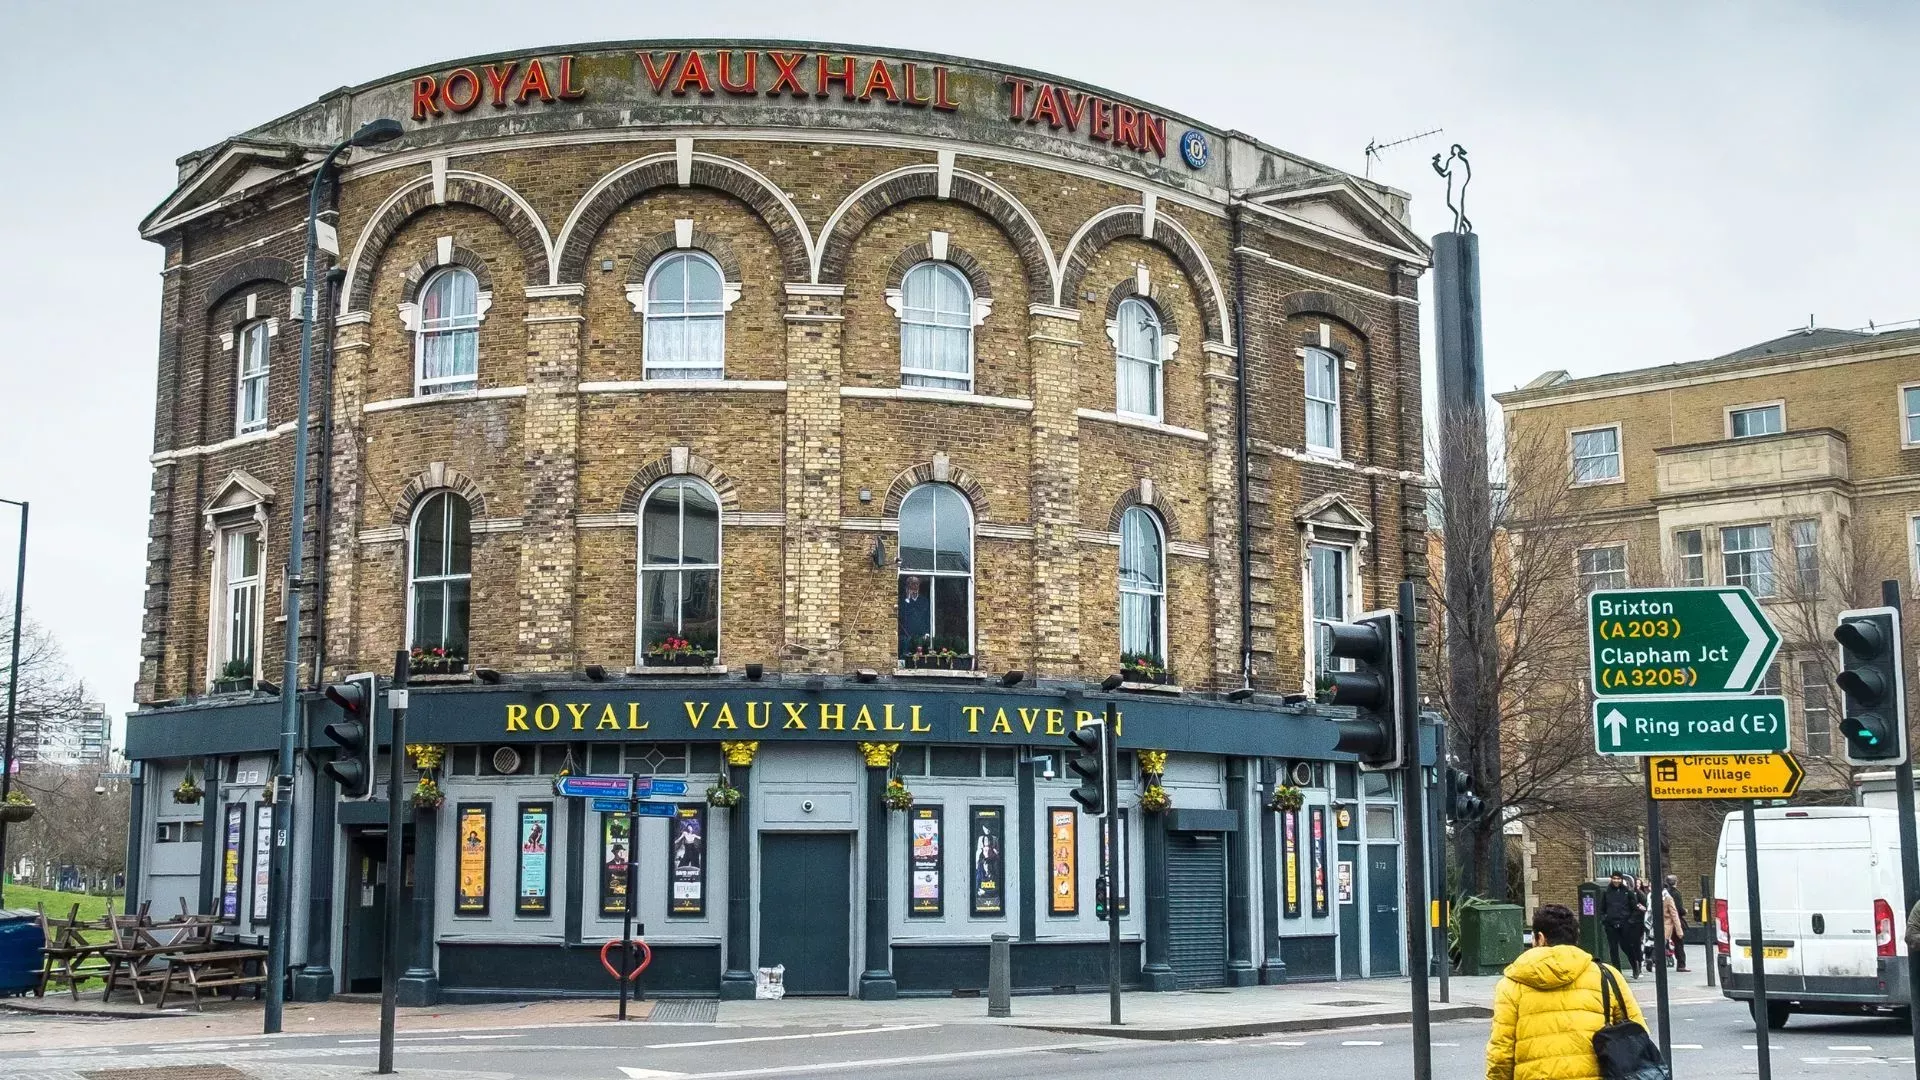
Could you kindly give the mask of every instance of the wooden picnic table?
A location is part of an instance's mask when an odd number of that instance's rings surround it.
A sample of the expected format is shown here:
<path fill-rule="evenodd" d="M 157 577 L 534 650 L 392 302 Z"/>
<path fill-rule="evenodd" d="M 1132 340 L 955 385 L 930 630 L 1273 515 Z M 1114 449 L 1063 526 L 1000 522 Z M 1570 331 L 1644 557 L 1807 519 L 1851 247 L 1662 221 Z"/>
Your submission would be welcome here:
<path fill-rule="evenodd" d="M 164 989 L 171 976 L 172 967 L 165 959 L 168 955 L 209 951 L 215 946 L 211 935 L 217 921 L 205 916 L 192 916 L 168 924 L 142 925 L 139 916 L 115 918 L 113 928 L 115 940 L 103 953 L 108 963 L 103 1001 L 110 1000 L 113 992 L 124 985 L 132 989 L 139 1003 L 145 1004 L 144 988 L 157 985 Z"/>
<path fill-rule="evenodd" d="M 268 950 L 253 948 L 236 948 L 216 950 L 166 954 L 160 957 L 168 965 L 157 1007 L 164 1008 L 177 980 L 191 992 L 195 1011 L 201 1011 L 200 990 L 253 985 L 256 1001 L 267 978 L 266 969 Z"/>

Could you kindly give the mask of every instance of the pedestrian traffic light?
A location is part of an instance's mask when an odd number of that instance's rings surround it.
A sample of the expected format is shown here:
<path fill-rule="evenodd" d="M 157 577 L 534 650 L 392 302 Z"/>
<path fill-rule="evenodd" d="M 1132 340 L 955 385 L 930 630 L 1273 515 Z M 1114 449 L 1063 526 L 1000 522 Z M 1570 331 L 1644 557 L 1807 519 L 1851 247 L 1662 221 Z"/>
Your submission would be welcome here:
<path fill-rule="evenodd" d="M 1842 611 L 1833 635 L 1840 645 L 1841 670 L 1836 680 L 1843 697 L 1842 733 L 1845 739 L 1845 760 L 1856 765 L 1892 766 L 1907 762 L 1909 754 L 1905 715 L 1900 616 L 1897 608 L 1883 607 Z"/>
<path fill-rule="evenodd" d="M 1476 794 L 1472 775 L 1450 764 L 1446 769 L 1445 811 L 1448 820 L 1464 822 L 1476 821 L 1485 815 L 1486 809 L 1484 801 Z"/>
<path fill-rule="evenodd" d="M 1364 614 L 1354 623 L 1319 623 L 1319 655 L 1325 667 L 1319 677 L 1319 698 L 1322 703 L 1354 707 L 1357 718 L 1333 721 L 1339 730 L 1335 749 L 1357 754 L 1364 769 L 1391 770 L 1402 765 L 1404 710 L 1400 697 L 1398 618 L 1392 610 Z M 1338 667 L 1337 661 L 1352 661 L 1351 668 Z"/>
<path fill-rule="evenodd" d="M 1067 759 L 1067 768 L 1083 780 L 1069 794 L 1088 815 L 1102 816 L 1107 812 L 1107 782 L 1106 771 L 1109 759 L 1109 734 L 1107 726 L 1102 718 L 1081 725 L 1067 735 L 1077 749 Z"/>
<path fill-rule="evenodd" d="M 328 685 L 323 693 L 343 712 L 343 718 L 328 724 L 322 729 L 325 736 L 339 747 L 333 759 L 324 763 L 325 770 L 338 783 L 343 799 L 359 800 L 371 797 L 375 764 L 376 675 L 370 673 L 360 673 L 348 677 L 346 681 Z"/>

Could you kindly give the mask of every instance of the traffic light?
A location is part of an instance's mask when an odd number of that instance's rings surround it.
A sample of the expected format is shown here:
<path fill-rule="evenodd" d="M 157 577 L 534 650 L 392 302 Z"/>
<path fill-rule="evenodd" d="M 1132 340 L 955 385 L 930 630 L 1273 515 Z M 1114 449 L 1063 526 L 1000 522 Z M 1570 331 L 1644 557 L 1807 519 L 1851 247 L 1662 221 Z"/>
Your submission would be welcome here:
<path fill-rule="evenodd" d="M 1334 721 L 1339 731 L 1335 749 L 1358 754 L 1362 768 L 1381 770 L 1397 769 L 1402 765 L 1404 710 L 1400 701 L 1398 619 L 1394 611 L 1379 611 L 1361 615 L 1355 623 L 1319 623 L 1320 655 L 1329 666 L 1319 677 L 1320 702 L 1356 708 L 1357 719 Z M 1352 670 L 1340 670 L 1331 665 L 1334 660 L 1352 660 Z"/>
<path fill-rule="evenodd" d="M 360 800 L 371 797 L 375 765 L 375 724 L 377 679 L 373 673 L 360 673 L 348 677 L 346 681 L 328 685 L 323 693 L 343 712 L 343 718 L 324 726 L 324 735 L 339 747 L 333 759 L 324 763 L 324 769 L 337 781 L 344 799 Z"/>
<path fill-rule="evenodd" d="M 1485 803 L 1475 792 L 1472 775 L 1450 764 L 1446 769 L 1445 813 L 1448 820 L 1466 822 L 1478 820 L 1485 814 Z"/>
<path fill-rule="evenodd" d="M 1893 766 L 1908 761 L 1908 743 L 1905 716 L 1901 626 L 1898 608 L 1881 607 L 1842 611 L 1833 634 L 1841 649 L 1841 670 L 1836 680 L 1844 698 L 1841 730 L 1845 738 L 1845 760 L 1854 765 Z"/>
<path fill-rule="evenodd" d="M 1067 735 L 1077 749 L 1067 759 L 1067 768 L 1083 780 L 1069 794 L 1088 815 L 1101 816 L 1107 812 L 1107 782 L 1106 771 L 1109 760 L 1109 732 L 1103 718 L 1080 726 Z"/>

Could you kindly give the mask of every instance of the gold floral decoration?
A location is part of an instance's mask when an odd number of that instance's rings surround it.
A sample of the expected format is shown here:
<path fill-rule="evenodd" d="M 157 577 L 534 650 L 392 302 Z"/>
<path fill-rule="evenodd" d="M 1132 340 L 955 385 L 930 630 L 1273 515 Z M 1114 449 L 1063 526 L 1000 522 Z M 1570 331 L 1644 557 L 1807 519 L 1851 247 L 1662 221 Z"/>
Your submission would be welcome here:
<path fill-rule="evenodd" d="M 727 763 L 732 766 L 748 767 L 752 765 L 760 743 L 756 741 L 723 741 L 720 746 Z"/>
<path fill-rule="evenodd" d="M 445 752 L 444 747 L 431 744 L 407 744 L 406 751 L 410 762 L 417 771 L 427 771 L 437 769 L 444 760 Z"/>
<path fill-rule="evenodd" d="M 883 768 L 890 767 L 893 758 L 901 743 L 860 742 L 858 745 L 867 766 L 874 768 Z"/>
<path fill-rule="evenodd" d="M 1160 750 L 1144 750 L 1139 752 L 1139 759 L 1142 772 L 1151 776 L 1159 776 L 1164 774 L 1168 755 L 1166 751 Z"/>

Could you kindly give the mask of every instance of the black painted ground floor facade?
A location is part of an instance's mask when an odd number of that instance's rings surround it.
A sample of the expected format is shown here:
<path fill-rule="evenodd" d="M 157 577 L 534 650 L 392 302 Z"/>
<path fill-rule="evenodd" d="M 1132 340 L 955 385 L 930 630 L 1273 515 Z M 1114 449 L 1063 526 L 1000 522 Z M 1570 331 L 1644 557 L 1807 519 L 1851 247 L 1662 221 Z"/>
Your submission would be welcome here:
<path fill-rule="evenodd" d="M 649 994 L 751 997 L 757 972 L 778 967 L 787 993 L 870 997 L 985 991 L 991 935 L 1011 938 L 1013 986 L 1029 993 L 1104 987 L 1108 961 L 1100 875 L 1118 865 L 1125 984 L 1157 990 L 1400 974 L 1406 898 L 1398 777 L 1362 771 L 1332 747 L 1331 711 L 1145 692 L 1108 696 L 1074 687 L 999 687 L 772 677 L 756 682 L 697 677 L 597 683 L 414 686 L 406 720 L 408 795 L 437 787 L 408 811 L 401 872 L 387 868 L 385 801 L 342 801 L 320 764 L 331 752 L 319 729 L 338 714 L 322 699 L 305 702 L 295 789 L 292 965 L 300 998 L 376 988 L 385 892 L 396 881 L 406 903 L 406 1002 L 614 994 L 600 954 L 630 913 L 652 956 L 639 982 Z M 136 760 L 132 891 L 162 912 L 184 907 L 220 914 L 237 940 L 266 934 L 271 808 L 266 799 L 280 719 L 276 700 L 241 700 L 137 714 L 129 724 L 129 756 Z M 1123 821 L 1118 856 L 1069 797 L 1065 730 L 1111 703 L 1119 716 Z M 661 782 L 652 813 L 633 819 L 554 792 L 559 774 L 642 774 Z M 1173 807 L 1146 813 L 1140 796 L 1157 784 Z M 911 807 L 888 806 L 889 782 L 912 793 Z M 1280 787 L 1297 788 L 1298 807 L 1275 806 Z"/>

